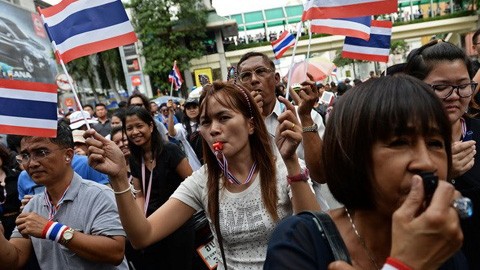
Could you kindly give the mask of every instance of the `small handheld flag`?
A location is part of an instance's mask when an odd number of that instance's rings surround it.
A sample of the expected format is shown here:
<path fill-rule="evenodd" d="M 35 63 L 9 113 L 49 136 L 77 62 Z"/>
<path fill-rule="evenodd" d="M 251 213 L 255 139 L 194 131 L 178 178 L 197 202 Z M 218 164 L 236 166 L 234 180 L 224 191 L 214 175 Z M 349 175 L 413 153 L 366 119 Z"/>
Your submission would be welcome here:
<path fill-rule="evenodd" d="M 287 50 L 295 44 L 295 37 L 287 31 L 284 31 L 276 41 L 271 42 L 273 49 L 274 54 L 276 59 L 280 59 Z"/>
<path fill-rule="evenodd" d="M 58 60 L 62 59 L 64 63 L 88 55 L 136 42 L 138 40 L 121 1 L 117 0 L 65 0 L 56 5 L 45 9 L 38 9 L 44 22 L 45 28 L 53 45 Z"/>
<path fill-rule="evenodd" d="M 0 116 L 0 133 L 7 134 L 12 134 L 28 136 L 56 137 L 57 133 L 57 86 L 53 84 L 48 84 L 42 83 L 11 80 L 0 80 Z"/>
<path fill-rule="evenodd" d="M 177 65 L 176 66 L 176 61 L 174 61 L 174 64 L 172 69 L 169 74 L 169 81 L 171 82 L 177 92 L 180 89 L 183 82 L 180 71 Z"/>
<path fill-rule="evenodd" d="M 354 59 L 358 59 L 362 60 L 384 62 L 388 62 L 389 57 L 391 40 L 392 30 L 392 21 L 378 21 L 372 20 L 371 25 L 371 29 L 370 40 L 368 41 L 361 39 L 349 37 L 346 37 L 342 53 L 342 57 Z"/>

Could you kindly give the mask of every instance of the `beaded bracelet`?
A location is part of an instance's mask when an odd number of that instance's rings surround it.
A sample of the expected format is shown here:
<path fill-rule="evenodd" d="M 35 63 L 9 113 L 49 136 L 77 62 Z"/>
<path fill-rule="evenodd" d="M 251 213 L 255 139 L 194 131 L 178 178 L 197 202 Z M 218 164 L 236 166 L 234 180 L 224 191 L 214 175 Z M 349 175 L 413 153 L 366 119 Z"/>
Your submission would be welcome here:
<path fill-rule="evenodd" d="M 391 257 L 388 257 L 382 269 L 383 270 L 412 270 L 412 268 L 411 268 L 399 260 Z"/>
<path fill-rule="evenodd" d="M 116 195 L 120 195 L 129 192 L 127 191 L 131 191 L 132 195 L 134 195 L 140 192 L 140 190 L 136 190 L 132 184 L 129 184 L 129 187 L 126 189 L 122 191 L 117 191 L 119 192 L 114 191 L 115 196 Z"/>
<path fill-rule="evenodd" d="M 42 238 L 44 239 L 48 239 L 57 242 L 59 242 L 62 238 L 63 233 L 68 229 L 69 229 L 69 227 L 57 222 L 49 221 L 45 226 L 42 232 Z"/>

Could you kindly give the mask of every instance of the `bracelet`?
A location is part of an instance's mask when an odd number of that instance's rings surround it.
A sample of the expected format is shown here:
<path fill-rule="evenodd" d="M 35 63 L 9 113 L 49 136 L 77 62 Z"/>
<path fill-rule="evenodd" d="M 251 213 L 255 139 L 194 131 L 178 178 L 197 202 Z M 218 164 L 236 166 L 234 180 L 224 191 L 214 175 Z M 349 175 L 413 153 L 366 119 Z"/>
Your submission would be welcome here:
<path fill-rule="evenodd" d="M 59 242 L 62 238 L 63 233 L 68 229 L 69 229 L 69 227 L 57 222 L 49 221 L 45 226 L 42 232 L 42 238 L 44 239 L 48 239 L 57 242 Z"/>
<path fill-rule="evenodd" d="M 412 268 L 411 268 L 399 260 L 391 257 L 388 257 L 382 269 L 383 270 L 412 270 Z"/>
<path fill-rule="evenodd" d="M 129 184 L 129 187 L 126 189 L 125 190 L 116 192 L 114 189 L 113 191 L 115 195 L 119 195 L 129 192 L 127 191 L 132 191 L 132 193 L 136 190 L 134 189 L 132 184 Z"/>

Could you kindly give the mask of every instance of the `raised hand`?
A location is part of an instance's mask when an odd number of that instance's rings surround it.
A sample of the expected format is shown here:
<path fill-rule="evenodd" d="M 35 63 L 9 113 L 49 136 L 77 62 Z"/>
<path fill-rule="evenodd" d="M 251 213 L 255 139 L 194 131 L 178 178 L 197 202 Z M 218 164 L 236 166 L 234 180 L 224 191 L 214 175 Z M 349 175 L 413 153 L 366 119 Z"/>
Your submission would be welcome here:
<path fill-rule="evenodd" d="M 127 172 L 126 163 L 122 152 L 118 146 L 114 142 L 107 139 L 102 136 L 92 129 L 85 131 L 84 137 L 86 138 L 86 143 L 88 146 L 88 158 L 90 166 L 99 171 L 108 175 L 109 175 L 110 180 L 119 176 L 125 176 L 126 178 Z"/>
<path fill-rule="evenodd" d="M 279 99 L 285 106 L 286 110 L 281 114 L 278 117 L 279 124 L 277 128 L 275 138 L 275 142 L 280 153 L 283 159 L 297 158 L 295 152 L 298 146 L 302 140 L 302 128 L 296 116 L 294 107 L 288 100 L 281 96 L 280 95 Z"/>
<path fill-rule="evenodd" d="M 473 167 L 474 163 L 474 157 L 476 153 L 475 144 L 475 140 L 460 142 L 456 142 L 452 143 L 452 175 L 454 178 L 462 175 Z"/>

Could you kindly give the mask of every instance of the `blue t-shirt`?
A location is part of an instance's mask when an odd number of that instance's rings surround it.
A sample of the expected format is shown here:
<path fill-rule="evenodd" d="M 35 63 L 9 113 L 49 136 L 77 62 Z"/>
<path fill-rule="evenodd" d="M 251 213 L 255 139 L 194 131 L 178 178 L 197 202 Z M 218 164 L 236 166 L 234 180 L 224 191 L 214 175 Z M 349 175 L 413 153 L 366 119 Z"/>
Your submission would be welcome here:
<path fill-rule="evenodd" d="M 72 161 L 72 167 L 74 171 L 78 174 L 84 179 L 91 180 L 98 183 L 103 184 L 108 184 L 108 177 L 104 174 L 97 171 L 88 165 L 88 159 L 86 156 L 78 155 L 74 155 Z M 33 195 L 38 194 L 43 192 L 45 186 L 36 184 L 28 174 L 26 171 L 22 171 L 19 176 L 18 181 L 18 187 L 19 199 L 22 200 L 25 195 Z"/>

